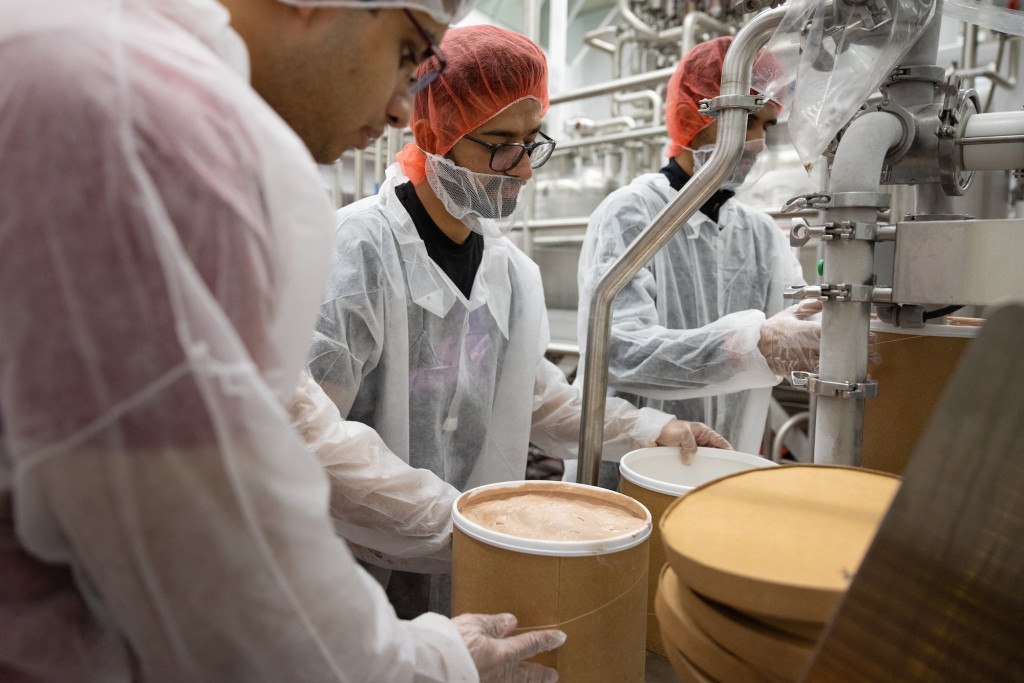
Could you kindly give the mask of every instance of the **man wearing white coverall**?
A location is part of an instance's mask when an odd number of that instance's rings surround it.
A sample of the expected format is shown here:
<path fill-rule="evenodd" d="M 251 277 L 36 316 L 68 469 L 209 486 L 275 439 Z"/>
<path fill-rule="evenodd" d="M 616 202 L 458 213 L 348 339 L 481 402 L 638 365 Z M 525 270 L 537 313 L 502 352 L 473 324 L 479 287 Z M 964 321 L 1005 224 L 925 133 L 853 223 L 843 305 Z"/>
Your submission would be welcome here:
<path fill-rule="evenodd" d="M 427 469 L 459 489 L 524 478 L 530 441 L 557 457 L 574 457 L 579 437 L 581 394 L 544 355 L 549 336 L 540 275 L 536 265 L 502 235 L 529 186 L 533 168 L 548 159 L 554 144 L 539 129 L 548 104 L 546 62 L 541 49 L 521 35 L 491 26 L 450 29 L 441 46 L 448 63 L 444 71 L 416 97 L 411 125 L 416 140 L 401 152 L 379 193 L 339 211 L 333 264 L 307 368 L 348 419 L 367 423 L 381 435 L 390 449 L 416 467 Z M 608 402 L 605 435 L 632 448 L 656 444 L 680 446 L 685 456 L 698 445 L 729 445 L 703 425 L 678 421 L 666 414 L 615 400 Z M 400 615 L 447 609 L 447 593 L 439 576 L 422 580 L 392 574 L 388 592 Z M 420 67 L 421 76 L 438 67 L 432 59 Z"/>
<path fill-rule="evenodd" d="M 731 179 L 692 216 L 618 294 L 614 300 L 609 351 L 609 388 L 637 405 L 656 407 L 684 419 L 705 421 L 742 452 L 758 453 L 763 436 L 772 386 L 793 370 L 816 371 L 821 325 L 803 319 L 821 310 L 819 301 L 784 309 L 783 290 L 789 285 L 805 283 L 799 265 L 784 236 L 771 217 L 736 200 L 731 190 L 740 184 L 764 144 L 764 130 L 775 123 L 779 107 L 770 101 L 749 117 L 744 155 Z M 658 172 L 637 177 L 632 183 L 611 193 L 591 215 L 579 262 L 580 312 L 588 312 L 594 291 L 604 273 L 707 160 L 714 145 L 718 123 L 698 113 L 699 100 L 719 95 L 723 58 L 732 38 L 727 36 L 697 45 L 680 61 L 667 89 L 666 123 L 671 137 L 669 165 Z M 579 316 L 578 340 L 585 356 L 588 316 Z"/>
<path fill-rule="evenodd" d="M 333 214 L 314 166 L 408 119 L 416 64 L 429 56 L 446 25 L 468 11 L 467 3 L 433 0 L 280 3 L 275 0 L 0 0 L 0 291 L 0 679 L 7 681 L 466 681 L 552 678 L 520 660 L 562 642 L 558 631 L 503 638 L 515 625 L 510 615 L 398 620 L 378 585 L 360 569 L 329 523 L 327 478 L 288 419 L 325 273 Z"/>

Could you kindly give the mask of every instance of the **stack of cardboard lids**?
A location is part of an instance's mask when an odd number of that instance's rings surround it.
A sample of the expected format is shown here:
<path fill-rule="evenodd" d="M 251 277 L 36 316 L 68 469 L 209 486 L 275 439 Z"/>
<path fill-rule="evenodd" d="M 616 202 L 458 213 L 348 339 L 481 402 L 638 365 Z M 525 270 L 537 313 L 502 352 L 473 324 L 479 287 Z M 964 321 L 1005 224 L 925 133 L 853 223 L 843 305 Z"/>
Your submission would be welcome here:
<path fill-rule="evenodd" d="M 817 465 L 796 465 L 742 472 L 707 483 L 675 501 L 661 518 L 660 529 L 668 563 L 662 570 L 655 607 L 669 659 L 683 681 L 797 681 L 814 653 L 815 643 L 846 590 L 898 488 L 900 477 L 858 468 Z"/>

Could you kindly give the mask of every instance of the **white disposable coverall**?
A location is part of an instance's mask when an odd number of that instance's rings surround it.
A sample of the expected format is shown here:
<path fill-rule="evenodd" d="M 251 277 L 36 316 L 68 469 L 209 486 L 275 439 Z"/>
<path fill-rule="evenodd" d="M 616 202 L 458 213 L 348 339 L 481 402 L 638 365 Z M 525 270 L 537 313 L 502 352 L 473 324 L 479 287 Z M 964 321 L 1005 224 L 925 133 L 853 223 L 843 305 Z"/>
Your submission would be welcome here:
<path fill-rule="evenodd" d="M 484 253 L 468 300 L 433 261 L 393 187 L 407 180 L 395 164 L 379 193 L 339 211 L 331 274 L 310 354 L 309 371 L 335 401 L 344 417 L 368 424 L 378 432 L 391 450 L 414 466 L 430 470 L 460 490 L 494 482 L 523 479 L 530 441 L 556 457 L 575 458 L 579 437 L 581 392 L 566 381 L 563 372 L 544 358 L 549 336 L 539 268 L 506 238 L 484 237 Z M 623 400 L 609 401 L 606 413 L 607 458 L 652 443 L 672 416 L 650 409 L 638 410 Z"/>
<path fill-rule="evenodd" d="M 722 205 L 717 224 L 698 210 L 614 298 L 609 353 L 609 387 L 636 404 L 658 408 L 686 420 L 705 422 L 741 452 L 759 453 L 770 399 L 770 388 L 782 378 L 773 374 L 758 348 L 761 323 L 784 307 L 783 292 L 788 285 L 804 284 L 800 266 L 781 231 L 768 215 L 754 210 L 733 198 Z M 639 175 L 632 183 L 611 193 L 591 215 L 578 266 L 579 310 L 587 313 L 599 279 L 677 193 L 663 173 Z M 579 316 L 578 339 L 585 358 L 588 315 Z"/>
<path fill-rule="evenodd" d="M 432 614 L 408 623 L 397 620 L 378 584 L 359 568 L 327 517 L 328 479 L 289 424 L 288 412 L 326 272 L 332 214 L 309 155 L 298 138 L 248 85 L 245 45 L 227 26 L 227 13 L 213 0 L 0 0 L 0 249 L 0 404 L 5 451 L 0 467 L 0 678 L 76 681 L 408 681 L 477 680 L 470 656 L 451 622 Z"/>

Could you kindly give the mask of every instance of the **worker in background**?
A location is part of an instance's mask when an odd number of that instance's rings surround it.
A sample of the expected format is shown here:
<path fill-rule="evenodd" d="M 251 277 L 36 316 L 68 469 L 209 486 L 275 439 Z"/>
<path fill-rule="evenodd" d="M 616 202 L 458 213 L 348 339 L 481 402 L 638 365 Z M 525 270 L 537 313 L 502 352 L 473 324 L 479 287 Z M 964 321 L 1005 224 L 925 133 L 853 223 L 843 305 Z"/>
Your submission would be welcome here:
<path fill-rule="evenodd" d="M 294 0 L 51 0 L 35 3 L 0 0 L 0 290 L 0 634 L 0 679 L 56 681 L 395 681 L 552 680 L 554 673 L 520 661 L 565 640 L 561 631 L 546 631 L 505 638 L 516 625 L 512 615 L 397 618 L 380 588 L 356 563 L 329 523 L 326 476 L 288 419 L 325 276 L 333 213 L 314 167 L 408 120 L 417 64 L 433 54 L 446 25 L 469 11 L 459 0 Z"/>
<path fill-rule="evenodd" d="M 581 393 L 567 382 L 562 371 L 544 358 L 549 332 L 538 267 L 503 236 L 523 202 L 534 169 L 549 160 L 555 142 L 540 130 L 548 104 L 546 59 L 539 47 L 521 35 L 488 25 L 451 29 L 440 46 L 448 64 L 431 59 L 418 69 L 419 78 L 437 77 L 416 96 L 411 124 L 415 140 L 401 151 L 378 194 L 340 210 L 331 271 L 307 367 L 347 419 L 363 422 L 378 432 L 392 451 L 416 467 L 431 471 L 458 489 L 524 478 L 530 441 L 554 455 L 574 454 L 579 440 Z M 694 453 L 697 445 L 729 446 L 705 425 L 674 420 L 671 415 L 613 400 L 608 402 L 605 435 L 637 447 L 657 444 L 678 446 L 685 455 Z M 387 590 L 399 614 L 410 617 L 427 610 L 448 609 L 447 576 L 391 572 Z"/>
<path fill-rule="evenodd" d="M 776 122 L 780 107 L 770 100 L 748 118 L 744 155 L 730 177 L 623 288 L 614 300 L 609 351 L 609 388 L 639 406 L 656 407 L 684 419 L 705 421 L 741 451 L 758 453 L 763 436 L 772 386 L 793 371 L 817 371 L 821 324 L 804 319 L 821 310 L 817 300 L 784 309 L 783 290 L 789 285 L 804 284 L 801 269 L 784 236 L 771 217 L 738 201 L 733 195 L 764 145 L 765 130 Z M 577 270 L 580 295 L 578 337 L 584 360 L 590 305 L 597 283 L 624 251 L 707 162 L 716 144 L 717 121 L 698 112 L 699 100 L 719 96 L 723 60 L 732 38 L 722 37 L 697 45 L 680 61 L 668 85 L 665 120 L 671 139 L 668 164 L 657 173 L 645 174 L 607 196 L 591 215 Z"/>

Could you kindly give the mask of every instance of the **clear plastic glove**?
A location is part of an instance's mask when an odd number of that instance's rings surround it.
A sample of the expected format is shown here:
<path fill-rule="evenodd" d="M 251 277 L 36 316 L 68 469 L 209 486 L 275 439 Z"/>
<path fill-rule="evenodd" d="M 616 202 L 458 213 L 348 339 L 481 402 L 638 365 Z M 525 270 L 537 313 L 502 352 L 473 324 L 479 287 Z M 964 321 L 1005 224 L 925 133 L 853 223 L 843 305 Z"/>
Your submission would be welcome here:
<path fill-rule="evenodd" d="M 564 632 L 557 630 L 530 631 L 516 636 L 510 636 L 518 624 L 515 615 L 504 613 L 495 615 L 463 614 L 451 619 L 461 635 L 477 668 L 481 683 L 552 683 L 558 679 L 558 673 L 553 669 L 525 660 L 539 653 L 557 648 L 565 642 L 566 636 Z"/>
<path fill-rule="evenodd" d="M 822 303 L 818 300 L 805 300 L 778 313 L 767 320 L 761 326 L 758 347 L 774 374 L 786 377 L 795 371 L 817 372 L 820 352 L 821 323 L 805 319 L 822 311 Z"/>
<path fill-rule="evenodd" d="M 692 422 L 675 419 L 665 425 L 656 440 L 658 446 L 679 446 L 681 461 L 686 465 L 691 464 L 699 446 L 703 446 L 731 450 L 732 448 L 729 442 L 708 426 L 700 422 Z"/>

